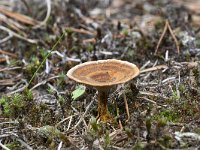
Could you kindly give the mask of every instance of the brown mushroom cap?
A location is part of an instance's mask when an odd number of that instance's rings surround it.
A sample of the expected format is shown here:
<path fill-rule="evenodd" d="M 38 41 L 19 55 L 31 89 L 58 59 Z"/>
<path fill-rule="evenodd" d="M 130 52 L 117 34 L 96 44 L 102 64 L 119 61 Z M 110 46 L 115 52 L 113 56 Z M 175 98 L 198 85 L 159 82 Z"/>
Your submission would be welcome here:
<path fill-rule="evenodd" d="M 124 83 L 132 79 L 138 75 L 140 71 L 136 65 L 128 62 L 114 59 L 107 59 L 109 60 L 104 60 L 92 61 L 81 64 L 78 65 L 72 68 L 68 71 L 67 76 L 71 79 L 76 81 L 77 82 L 98 88 L 108 87 L 119 84 Z"/>

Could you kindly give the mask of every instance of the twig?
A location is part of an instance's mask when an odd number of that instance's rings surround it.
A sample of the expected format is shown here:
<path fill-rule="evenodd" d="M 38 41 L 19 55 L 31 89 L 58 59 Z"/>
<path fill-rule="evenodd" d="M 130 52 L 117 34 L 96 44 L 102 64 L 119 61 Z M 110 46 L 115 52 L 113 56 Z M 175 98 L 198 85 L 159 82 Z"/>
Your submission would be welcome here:
<path fill-rule="evenodd" d="M 156 56 L 159 47 L 162 41 L 164 36 L 166 33 L 167 29 L 168 29 L 176 45 L 177 50 L 178 54 L 180 53 L 179 44 L 177 38 L 176 38 L 170 25 L 168 20 L 166 20 L 164 29 L 161 35 L 157 45 L 156 48 L 154 55 L 155 54 Z"/>
<path fill-rule="evenodd" d="M 83 40 L 83 44 L 91 43 L 95 44 L 96 43 L 96 39 L 94 38 L 89 38 L 91 39 L 87 39 Z"/>
<path fill-rule="evenodd" d="M 29 150 L 33 150 L 29 145 L 22 140 L 21 140 L 17 134 L 13 133 L 12 134 L 11 132 L 12 136 L 13 134 L 17 141 L 18 141 Z"/>
<path fill-rule="evenodd" d="M 73 128 L 76 128 L 83 120 L 83 119 L 89 110 L 94 101 L 94 99 L 93 99 L 86 108 L 86 109 L 83 115 L 81 116 L 79 120 Z"/>
<path fill-rule="evenodd" d="M 124 148 L 119 147 L 112 145 L 112 149 L 113 148 L 117 150 L 124 150 Z"/>
<path fill-rule="evenodd" d="M 47 6 L 47 13 L 45 19 L 37 25 L 32 28 L 38 28 L 44 25 L 46 25 L 47 22 L 49 18 L 51 11 L 51 0 L 46 0 Z"/>
<path fill-rule="evenodd" d="M 11 34 L 7 34 L 9 35 L 4 38 L 0 40 L 0 44 L 5 42 L 12 38 L 12 35 Z"/>
<path fill-rule="evenodd" d="M 52 54 L 56 54 L 63 59 L 65 60 L 63 61 L 68 61 L 77 62 L 81 62 L 81 60 L 79 59 L 67 57 L 63 54 L 56 50 L 50 53 Z"/>
<path fill-rule="evenodd" d="M 167 50 L 165 54 L 165 61 L 166 63 L 169 59 L 169 51 Z"/>
<path fill-rule="evenodd" d="M 92 36 L 96 35 L 96 33 L 89 31 L 88 31 L 84 29 L 78 29 L 71 27 L 68 28 L 68 29 L 74 32 L 85 34 L 92 35 L 94 35 Z"/>
<path fill-rule="evenodd" d="M 150 72 L 148 73 L 147 74 L 144 78 L 144 80 L 148 80 L 147 79 L 150 75 L 151 73 Z M 156 60 L 153 65 L 152 67 L 155 67 L 157 65 L 158 61 L 159 60 Z"/>
<path fill-rule="evenodd" d="M 3 138 L 11 136 L 11 134 L 2 134 L 4 135 L 0 135 L 0 138 Z"/>
<path fill-rule="evenodd" d="M 19 92 L 23 91 L 27 86 L 28 84 L 26 80 L 21 80 L 26 84 L 24 86 L 16 90 L 6 94 L 7 95 L 11 95 L 16 93 Z"/>
<path fill-rule="evenodd" d="M 162 96 L 158 93 L 154 93 L 150 92 L 140 91 L 139 93 L 143 95 L 154 96 L 159 97 L 163 97 L 161 98 L 167 99 L 167 97 L 163 96 Z"/>
<path fill-rule="evenodd" d="M 37 21 L 32 18 L 29 17 L 16 12 L 13 12 L 2 7 L 0 7 L 0 12 L 10 17 L 19 21 L 20 22 L 30 25 L 36 25 L 37 23 Z"/>
<path fill-rule="evenodd" d="M 119 120 L 118 124 L 119 122 L 119 127 L 122 131 L 123 127 L 123 126 L 120 119 Z"/>
<path fill-rule="evenodd" d="M 140 69 L 140 70 L 144 70 L 144 68 L 150 64 L 150 60 L 146 62 Z"/>
<path fill-rule="evenodd" d="M 157 105 L 157 103 L 156 102 L 145 97 L 137 97 L 147 101 Z"/>
<path fill-rule="evenodd" d="M 7 28 L 1 25 L 0 26 L 0 30 L 3 30 L 7 32 L 11 37 L 14 36 L 22 40 L 24 40 L 30 43 L 34 43 L 32 44 L 37 43 L 37 40 L 33 39 L 29 39 L 22 36 Z"/>
<path fill-rule="evenodd" d="M 28 149 L 26 150 L 33 150 L 29 145 L 19 138 L 17 136 L 17 141 L 18 141 L 24 146 Z"/>
<path fill-rule="evenodd" d="M 169 77 L 161 81 L 163 84 L 169 81 L 175 81 L 176 79 L 176 77 Z"/>
<path fill-rule="evenodd" d="M 28 11 L 29 14 L 32 14 L 32 11 L 29 6 L 27 2 L 25 1 L 27 0 L 22 0 L 23 3 Z"/>
<path fill-rule="evenodd" d="M 2 140 L 0 140 L 0 147 L 1 147 L 5 150 L 12 150 L 10 149 L 1 143 Z"/>
<path fill-rule="evenodd" d="M 170 25 L 168 19 L 166 22 L 169 30 L 173 38 L 176 45 L 177 50 L 178 54 L 180 53 L 179 44 L 177 38 L 176 38 Z"/>
<path fill-rule="evenodd" d="M 3 79 L 1 80 L 0 81 L 0 85 L 3 86 L 14 85 L 14 81 L 11 79 Z"/>
<path fill-rule="evenodd" d="M 72 119 L 74 117 L 70 116 L 70 119 L 68 124 L 67 131 L 68 131 L 71 125 Z"/>
<path fill-rule="evenodd" d="M 63 142 L 61 141 L 58 146 L 57 150 L 61 150 Z"/>
<path fill-rule="evenodd" d="M 0 53 L 3 54 L 16 58 L 17 58 L 17 55 L 14 54 L 6 51 L 4 51 L 0 49 Z"/>
<path fill-rule="evenodd" d="M 166 22 L 164 28 L 164 29 L 161 35 L 157 45 L 156 48 L 154 55 L 155 54 L 156 54 L 160 45 L 162 40 L 163 40 L 164 35 L 166 34 L 167 29 L 168 27 Z"/>
<path fill-rule="evenodd" d="M 191 69 L 198 66 L 198 62 L 200 65 L 200 61 L 195 61 L 197 62 L 181 62 L 182 65 L 187 65 L 189 69 Z"/>
<path fill-rule="evenodd" d="M 0 62 L 6 62 L 6 58 L 0 58 Z"/>
<path fill-rule="evenodd" d="M 0 123 L 0 125 L 9 124 L 18 124 L 19 122 L 15 120 L 16 121 L 4 122 Z"/>
<path fill-rule="evenodd" d="M 160 65 L 153 67 L 141 70 L 140 73 L 150 72 L 153 71 L 161 69 L 167 69 L 169 67 L 166 65 Z"/>
<path fill-rule="evenodd" d="M 127 119 L 126 122 L 128 122 L 130 118 L 129 107 L 128 106 L 127 99 L 125 93 L 123 93 L 123 96 L 126 110 L 127 115 Z"/>
<path fill-rule="evenodd" d="M 11 19 L 10 19 L 4 15 L 2 14 L 0 14 L 0 20 L 4 22 L 9 26 L 18 32 L 22 33 L 25 37 L 26 36 L 26 32 L 25 34 L 21 29 L 25 29 L 26 27 Z"/>
<path fill-rule="evenodd" d="M 59 78 L 59 76 L 54 76 L 49 78 L 45 80 L 44 80 L 41 82 L 40 82 L 31 88 L 31 90 L 32 90 L 42 85 L 47 84 L 45 83 L 53 79 Z"/>
<path fill-rule="evenodd" d="M 66 118 L 65 118 L 56 124 L 55 126 L 57 129 L 57 125 L 58 127 L 59 125 L 67 120 L 72 118 L 73 117 L 78 115 L 79 114 L 75 114 L 70 116 Z"/>
<path fill-rule="evenodd" d="M 182 132 L 184 133 L 179 132 L 175 132 L 175 137 L 176 139 L 180 139 L 181 141 L 181 138 L 185 137 L 189 137 L 194 139 L 200 141 L 200 135 L 195 133 L 189 132 Z"/>

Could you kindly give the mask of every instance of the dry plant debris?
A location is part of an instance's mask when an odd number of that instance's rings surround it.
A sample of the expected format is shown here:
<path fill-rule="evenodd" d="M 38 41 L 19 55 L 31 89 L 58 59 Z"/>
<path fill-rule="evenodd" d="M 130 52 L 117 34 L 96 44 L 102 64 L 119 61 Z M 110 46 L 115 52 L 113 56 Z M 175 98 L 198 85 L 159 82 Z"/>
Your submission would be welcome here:
<path fill-rule="evenodd" d="M 0 0 L 0 130 L 0 149 L 8 150 L 27 149 L 31 150 L 52 149 L 60 150 L 65 149 L 99 150 L 106 149 L 112 149 L 116 150 L 129 149 L 153 150 L 158 149 L 199 149 L 200 120 L 200 34 L 198 0 L 185 1 L 169 0 L 152 1 L 148 0 L 100 0 L 48 0 L 44 1 L 38 0 Z M 107 102 L 107 109 L 114 117 L 115 123 L 103 123 L 93 116 L 98 116 L 98 94 L 94 88 L 82 86 L 78 86 L 66 76 L 67 72 L 75 66 L 87 62 L 109 59 L 117 59 L 136 64 L 140 69 L 140 74 L 133 80 L 110 89 Z"/>

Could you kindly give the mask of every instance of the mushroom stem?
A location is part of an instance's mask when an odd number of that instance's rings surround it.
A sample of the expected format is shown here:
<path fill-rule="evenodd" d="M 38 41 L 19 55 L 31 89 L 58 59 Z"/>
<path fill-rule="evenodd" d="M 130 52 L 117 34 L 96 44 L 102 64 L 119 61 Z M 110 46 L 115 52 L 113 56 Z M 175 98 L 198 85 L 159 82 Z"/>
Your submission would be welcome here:
<path fill-rule="evenodd" d="M 108 109 L 107 105 L 107 101 L 109 93 L 108 91 L 110 90 L 106 91 L 102 90 L 98 90 L 98 119 L 99 117 L 102 122 L 107 122 L 111 120 L 112 118 L 112 117 L 109 112 Z"/>

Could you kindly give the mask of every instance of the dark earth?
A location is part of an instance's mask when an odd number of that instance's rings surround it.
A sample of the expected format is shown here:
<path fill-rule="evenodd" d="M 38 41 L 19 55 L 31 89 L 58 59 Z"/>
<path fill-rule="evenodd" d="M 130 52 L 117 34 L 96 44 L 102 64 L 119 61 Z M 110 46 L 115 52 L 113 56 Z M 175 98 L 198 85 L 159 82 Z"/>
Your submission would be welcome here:
<path fill-rule="evenodd" d="M 0 130 L 0 149 L 7 150 L 101 150 L 166 150 L 173 149 L 196 150 L 200 149 L 200 0 L 99 0 L 48 0 L 44 1 L 36 0 L 0 0 Z M 114 59 L 124 60 L 136 64 L 140 70 L 140 75 L 127 83 L 111 89 L 108 101 L 108 108 L 115 121 L 111 123 L 104 123 L 97 118 L 98 103 L 96 90 L 92 87 L 87 87 L 69 79 L 66 75 L 68 70 L 78 64 L 90 61 Z"/>

